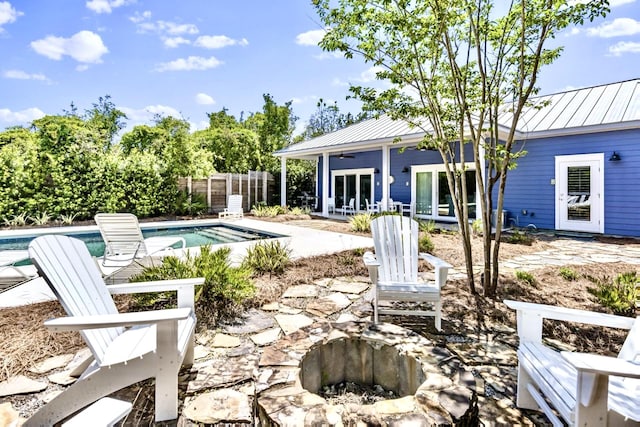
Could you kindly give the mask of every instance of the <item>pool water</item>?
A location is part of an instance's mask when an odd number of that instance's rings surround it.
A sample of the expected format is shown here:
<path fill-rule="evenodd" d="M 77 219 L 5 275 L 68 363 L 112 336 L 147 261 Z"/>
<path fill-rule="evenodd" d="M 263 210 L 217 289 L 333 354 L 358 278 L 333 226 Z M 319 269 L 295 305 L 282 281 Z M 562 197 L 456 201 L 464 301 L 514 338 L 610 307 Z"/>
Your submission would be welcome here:
<path fill-rule="evenodd" d="M 175 227 L 148 229 L 143 229 L 142 231 L 145 238 L 157 236 L 179 236 L 185 239 L 187 247 L 197 247 L 205 245 L 211 245 L 229 243 L 277 237 L 279 236 L 240 227 L 234 227 L 226 225 L 212 225 L 208 226 L 186 227 Z M 65 235 L 77 238 L 85 242 L 90 252 L 94 256 L 103 256 L 105 245 L 99 232 L 89 232 L 87 233 L 65 233 Z M 27 249 L 30 242 L 35 236 L 12 238 L 0 239 L 0 251 L 5 250 Z M 16 265 L 26 265 L 31 263 L 28 260 Z M 179 243 L 173 246 L 177 248 L 182 245 Z"/>

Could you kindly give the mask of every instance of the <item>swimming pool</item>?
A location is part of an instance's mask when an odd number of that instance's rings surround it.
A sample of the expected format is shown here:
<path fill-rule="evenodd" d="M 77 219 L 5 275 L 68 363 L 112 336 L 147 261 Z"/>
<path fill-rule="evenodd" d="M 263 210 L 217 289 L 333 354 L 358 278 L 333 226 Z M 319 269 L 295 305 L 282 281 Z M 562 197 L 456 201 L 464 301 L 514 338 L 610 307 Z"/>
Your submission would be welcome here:
<path fill-rule="evenodd" d="M 226 224 L 213 224 L 204 226 L 174 226 L 147 228 L 142 228 L 142 233 L 145 238 L 156 236 L 179 236 L 185 239 L 187 247 L 197 247 L 205 245 L 210 245 L 234 243 L 255 240 L 282 237 L 282 236 L 252 229 Z M 65 233 L 52 228 L 52 232 L 77 238 L 85 242 L 92 256 L 103 256 L 105 245 L 99 232 L 94 231 Z M 10 238 L 0 238 L 0 250 L 28 249 L 29 243 L 37 236 L 33 235 Z M 26 261 L 16 265 L 28 265 L 31 261 Z M 181 246 L 177 243 L 176 247 Z"/>

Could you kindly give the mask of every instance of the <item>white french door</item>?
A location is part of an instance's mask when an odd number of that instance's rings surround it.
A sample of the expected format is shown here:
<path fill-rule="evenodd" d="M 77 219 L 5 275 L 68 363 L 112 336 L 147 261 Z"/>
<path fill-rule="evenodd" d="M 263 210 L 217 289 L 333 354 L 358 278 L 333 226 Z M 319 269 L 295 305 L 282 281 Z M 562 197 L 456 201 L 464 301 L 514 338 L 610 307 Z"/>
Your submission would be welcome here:
<path fill-rule="evenodd" d="M 345 205 L 348 205 L 351 198 L 355 199 L 355 207 L 356 211 L 360 211 L 365 210 L 365 198 L 372 204 L 374 199 L 373 177 L 374 173 L 374 168 L 365 168 L 361 169 L 337 170 L 331 171 L 332 177 L 332 194 L 335 200 L 335 205 L 338 209 Z"/>
<path fill-rule="evenodd" d="M 604 158 L 604 153 L 562 156 L 556 156 L 555 163 L 556 229 L 562 230 L 600 233 L 604 233 L 604 176 L 603 172 Z"/>

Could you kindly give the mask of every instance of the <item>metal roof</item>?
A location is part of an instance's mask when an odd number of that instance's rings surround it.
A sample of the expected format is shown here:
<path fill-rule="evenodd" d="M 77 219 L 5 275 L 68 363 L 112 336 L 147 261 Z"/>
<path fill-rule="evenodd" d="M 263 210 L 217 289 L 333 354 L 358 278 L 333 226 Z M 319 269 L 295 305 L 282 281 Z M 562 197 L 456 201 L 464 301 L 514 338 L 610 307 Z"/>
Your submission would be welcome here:
<path fill-rule="evenodd" d="M 521 115 L 516 129 L 523 137 L 532 138 L 537 136 L 546 137 L 570 133 L 592 132 L 600 130 L 609 130 L 620 124 L 627 124 L 640 129 L 640 79 L 632 80 L 573 90 L 555 94 L 532 98 Z M 275 153 L 276 155 L 299 154 L 313 154 L 323 151 L 347 151 L 382 142 L 390 142 L 398 138 L 414 140 L 420 139 L 425 133 L 420 128 L 412 127 L 404 120 L 392 120 L 385 114 L 378 118 L 370 119 L 322 136 L 288 146 Z M 501 108 L 499 121 L 502 126 L 510 126 L 512 116 L 510 104 Z"/>

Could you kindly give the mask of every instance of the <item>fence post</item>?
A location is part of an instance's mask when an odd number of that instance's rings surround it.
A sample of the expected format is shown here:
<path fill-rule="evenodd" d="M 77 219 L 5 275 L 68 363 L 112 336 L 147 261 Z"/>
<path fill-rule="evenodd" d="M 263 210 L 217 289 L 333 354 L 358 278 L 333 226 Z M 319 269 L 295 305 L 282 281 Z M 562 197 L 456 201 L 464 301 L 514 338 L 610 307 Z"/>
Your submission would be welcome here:
<path fill-rule="evenodd" d="M 208 211 L 210 214 L 213 210 L 212 207 L 211 188 L 211 176 L 209 175 L 207 179 L 207 203 Z"/>
<path fill-rule="evenodd" d="M 268 172 L 264 171 L 262 175 L 262 200 L 266 205 L 267 203 L 267 178 Z"/>

